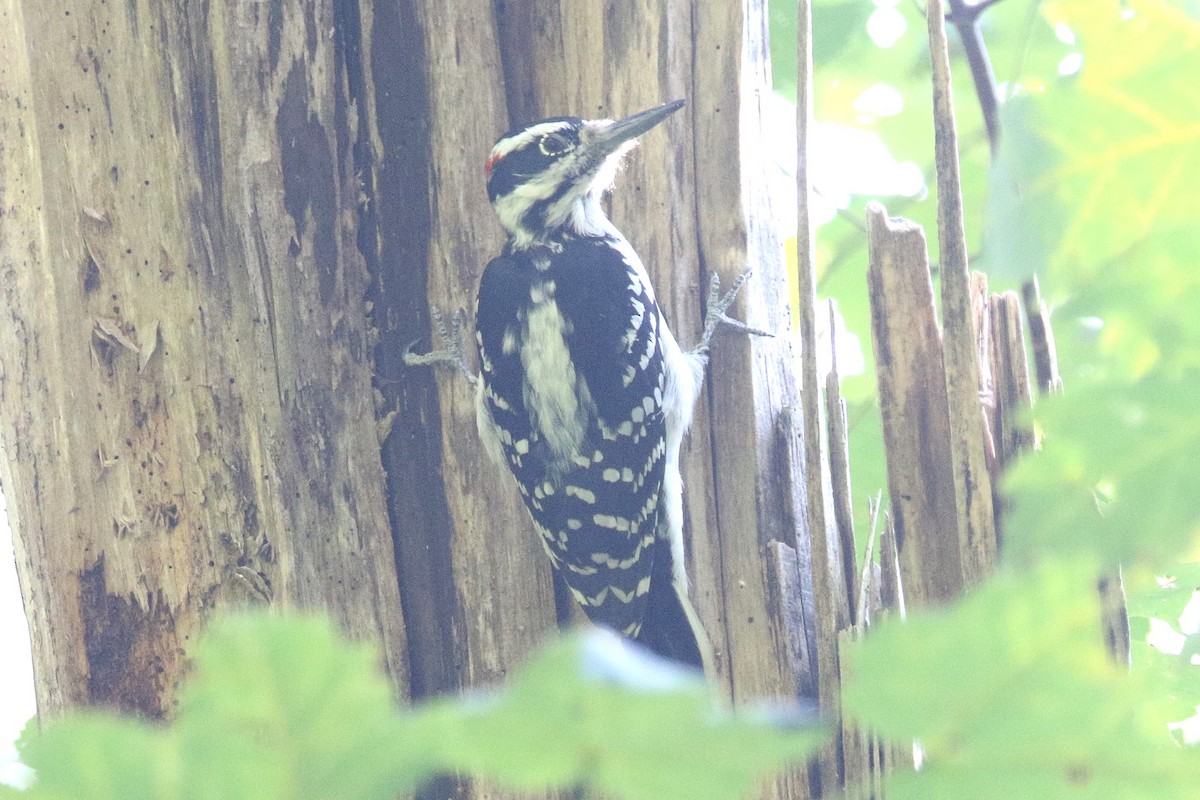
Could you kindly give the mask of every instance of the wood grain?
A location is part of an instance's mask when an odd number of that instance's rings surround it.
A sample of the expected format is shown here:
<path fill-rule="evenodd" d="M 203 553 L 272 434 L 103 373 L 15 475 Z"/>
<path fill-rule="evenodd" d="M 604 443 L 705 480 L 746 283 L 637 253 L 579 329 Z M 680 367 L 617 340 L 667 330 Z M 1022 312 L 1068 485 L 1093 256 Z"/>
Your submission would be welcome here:
<path fill-rule="evenodd" d="M 967 583 L 975 584 L 992 573 L 997 553 L 993 492 L 984 439 L 985 423 L 980 400 L 980 371 L 966 243 L 960 171 L 943 0 L 932 0 L 926 7 L 932 68 L 936 167 L 944 361 L 951 434 L 950 439 L 961 555 Z"/>
<path fill-rule="evenodd" d="M 117 706 L 152 716 L 170 715 L 189 645 L 214 609 L 251 603 L 326 609 L 353 635 L 381 641 L 387 666 L 401 692 L 407 691 L 407 641 L 393 563 L 371 382 L 370 329 L 363 301 L 368 277 L 355 240 L 352 128 L 340 82 L 335 20 L 328 5 L 288 5 L 269 17 L 248 6 L 130 3 L 13 2 L 6 4 L 7 45 L 0 54 L 6 96 L 0 116 L 0 157 L 4 214 L 0 219 L 0 280 L 5 296 L 0 352 L 5 388 L 0 402 L 3 471 L 33 643 L 39 711 L 52 715 L 85 703 Z"/>
<path fill-rule="evenodd" d="M 868 233 L 871 256 L 868 278 L 872 312 L 872 334 L 877 370 L 892 516 L 906 602 L 917 605 L 948 601 L 960 595 L 964 586 L 950 440 L 950 425 L 941 352 L 941 336 L 935 314 L 925 239 L 920 227 L 901 219 L 889 219 L 881 206 L 874 204 L 868 208 Z"/>

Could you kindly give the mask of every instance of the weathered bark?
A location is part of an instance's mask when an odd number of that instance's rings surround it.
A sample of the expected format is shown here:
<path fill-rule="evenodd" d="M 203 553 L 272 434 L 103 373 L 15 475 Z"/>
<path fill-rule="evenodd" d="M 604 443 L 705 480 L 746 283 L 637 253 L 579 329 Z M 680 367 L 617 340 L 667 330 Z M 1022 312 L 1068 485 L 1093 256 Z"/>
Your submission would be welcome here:
<path fill-rule="evenodd" d="M 382 223 L 384 284 L 396 262 L 412 287 L 395 330 L 383 333 L 398 348 L 426 334 L 428 313 L 416 296 L 426 287 L 429 303 L 446 311 L 470 311 L 481 269 L 501 245 L 499 226 L 486 206 L 480 165 L 493 139 L 506 129 L 554 114 L 618 117 L 681 96 L 689 101 L 688 109 L 646 137 L 619 177 L 611 205 L 613 219 L 644 259 L 683 346 L 698 336 L 708 275 L 715 270 L 728 282 L 750 265 L 757 273 L 743 293 L 752 325 L 786 331 L 787 307 L 781 252 L 765 227 L 760 166 L 755 162 L 758 94 L 765 88 L 762 4 L 710 4 L 700 16 L 690 1 L 667 0 L 605 10 L 595 4 L 538 0 L 495 4 L 493 17 L 484 3 L 452 4 L 425 0 L 401 5 L 422 34 L 404 40 L 415 51 L 409 71 L 392 75 L 388 90 L 415 97 L 429 123 L 397 136 L 392 147 L 428 151 L 435 169 L 424 184 L 419 170 L 404 176 L 412 182 L 389 188 L 384 171 L 378 176 L 377 209 L 408 228 L 401 233 Z M 788 634 L 782 597 L 809 597 L 807 563 L 767 558 L 771 542 L 801 545 L 803 467 L 784 411 L 795 401 L 786 338 L 770 341 L 718 340 L 709 384 L 715 415 L 703 399 L 684 453 L 686 519 L 693 595 L 718 651 L 720 679 L 735 699 L 797 695 L 807 650 Z M 526 638 L 551 624 L 555 604 L 548 596 L 548 566 L 506 472 L 488 463 L 476 442 L 466 386 L 458 377 L 397 368 L 400 413 L 387 446 L 391 497 L 411 497 L 423 509 L 421 529 L 397 534 L 414 662 L 414 684 L 425 690 L 450 688 L 488 675 L 457 676 L 447 671 L 490 655 L 488 634 L 513 643 L 496 663 L 512 664 Z M 411 587 L 429 567 L 445 584 L 460 587 L 487 575 L 488 566 L 508 576 L 468 594 L 436 601 L 412 597 Z M 441 424 L 444 480 L 420 499 L 410 486 L 430 484 L 414 464 L 432 463 L 422 425 Z M 781 777 L 766 797 L 807 797 L 807 780 L 802 774 Z M 463 633 L 448 637 L 426 621 L 446 601 Z M 504 609 L 489 621 L 457 610 L 455 603 Z M 416 254 L 434 249 L 427 282 Z M 376 42 L 383 41 L 383 12 L 376 10 Z M 381 137 L 387 142 L 391 120 L 380 114 Z M 484 789 L 458 786 L 460 795 L 479 796 Z M 427 387 L 432 379 L 440 387 L 436 404 Z M 441 652 L 434 664 L 420 661 L 429 652 Z M 401 218 L 393 203 L 416 212 Z M 468 507 L 471 491 L 486 499 Z M 408 243 L 389 250 L 392 236 Z M 795 573 L 788 584 L 780 563 Z M 498 45 L 488 38 L 493 19 Z"/>
<path fill-rule="evenodd" d="M 889 219 L 880 205 L 868 207 L 868 234 L 872 253 L 868 281 L 872 310 L 872 330 L 892 512 L 906 601 L 918 605 L 949 601 L 959 596 L 965 585 L 956 512 L 954 478 L 952 473 L 951 436 L 940 330 L 936 317 L 925 237 L 919 227 L 902 219 Z"/>
<path fill-rule="evenodd" d="M 1034 437 L 1030 425 L 1022 417 L 1024 410 L 1033 404 L 1026 353 L 1025 327 L 1021 315 L 1020 298 L 1012 291 L 989 297 L 988 313 L 991 373 L 993 379 L 990 384 L 993 401 L 991 407 L 991 435 L 996 455 L 993 482 L 997 481 L 1002 470 L 1011 464 L 1019 454 L 1033 447 Z"/>
<path fill-rule="evenodd" d="M 382 252 L 377 268 L 382 296 L 375 313 L 382 335 L 378 356 L 385 406 L 398 408 L 385 449 L 402 592 L 409 615 L 415 691 L 424 695 L 499 680 L 553 629 L 556 617 L 548 563 L 508 474 L 483 453 L 476 431 L 472 391 L 460 374 L 402 366 L 400 352 L 415 340 L 429 341 L 429 307 L 467 315 L 461 338 L 468 353 L 473 349 L 471 318 L 479 275 L 504 241 L 485 194 L 482 164 L 496 136 L 507 128 L 500 57 L 490 3 L 421 0 L 376 8 L 369 64 L 377 104 L 381 165 L 372 176 Z"/>
<path fill-rule="evenodd" d="M 743 62 L 760 65 L 763 53 L 747 48 L 764 33 L 742 26 L 742 6 L 730 3 L 711 24 L 712 71 L 701 88 L 693 86 L 693 17 L 690 3 L 662 2 L 649 9 L 604 12 L 593 5 L 554 2 L 442 6 L 434 2 L 402 4 L 394 20 L 375 10 L 375 42 L 401 40 L 410 63 L 383 74 L 383 60 L 374 58 L 375 85 L 388 87 L 387 94 L 376 92 L 385 169 L 373 177 L 382 250 L 381 278 L 419 289 L 427 285 L 421 261 L 411 255 L 453 243 L 454 252 L 435 253 L 428 283 L 429 303 L 448 312 L 471 312 L 478 276 L 501 243 L 500 230 L 486 204 L 478 167 L 492 140 L 506 128 L 558 112 L 611 117 L 677 97 L 722 97 L 732 104 L 707 108 L 692 104 L 691 121 L 714 118 L 706 149 L 739 154 L 738 105 L 762 75 L 742 81 Z M 445 561 L 458 553 L 451 544 L 462 498 L 445 501 L 440 493 L 411 489 L 427 480 L 411 466 L 427 450 L 421 429 L 437 424 L 445 433 L 439 449 L 465 461 L 453 467 L 475 491 L 500 491 L 488 504 L 492 526 L 514 530 L 516 540 L 493 544 L 498 554 L 519 552 L 540 592 L 545 586 L 546 567 L 506 473 L 485 462 L 475 441 L 465 383 L 453 376 L 399 368 L 395 353 L 410 342 L 428 334 L 428 308 L 410 291 L 387 316 L 399 320 L 382 334 L 392 347 L 380 347 L 381 389 L 397 399 L 399 411 L 386 446 L 393 497 L 410 496 L 418 507 L 437 507 L 420 517 L 427 523 L 399 546 L 402 566 L 409 546 L 413 557 L 455 583 Z M 666 125 L 666 134 L 649 134 L 620 177 L 612 205 L 614 221 L 628 234 L 654 274 L 659 292 L 685 345 L 699 331 L 705 277 L 697 234 L 699 215 L 730 219 L 718 250 L 727 280 L 745 266 L 745 215 L 739 158 L 700 165 L 717 176 L 697 197 L 697 132 L 684 114 Z M 709 433 L 700 421 L 688 445 L 689 523 L 703 528 L 715 515 Z M 696 589 L 710 622 L 721 618 L 716 538 L 695 536 Z M 427 180 L 420 170 L 402 174 L 403 182 L 390 186 L 385 172 L 395 150 L 430 153 L 437 172 Z M 400 108 L 384 113 L 382 107 L 406 97 L 415 116 L 430 123 L 408 125 L 389 147 L 388 138 L 402 122 Z M 433 636 L 417 615 L 409 614 L 412 636 Z M 444 676 L 428 683 L 434 689 L 462 683 Z M 435 405 L 427 386 L 435 379 L 442 390 Z M 451 643 L 451 661 L 461 661 L 466 652 Z M 456 212 L 436 221 L 437 210 L 445 205 Z M 543 594 L 522 601 L 546 607 Z M 509 115 L 494 106 L 505 99 Z M 776 318 L 784 318 L 781 295 Z"/>
<path fill-rule="evenodd" d="M 788 314 L 781 251 L 766 226 L 761 166 L 757 161 L 758 98 L 765 87 L 765 24 L 761 2 L 709 4 L 700 15 L 690 1 L 666 0 L 604 10 L 594 4 L 537 1 L 494 5 L 510 125 L 517 126 L 554 114 L 616 117 L 682 96 L 689 107 L 645 139 L 620 176 L 611 202 L 612 217 L 646 262 L 678 338 L 686 346 L 699 335 L 707 278 L 715 270 L 727 283 L 749 266 L 757 272 L 741 299 L 751 324 L 780 332 L 778 339 L 749 341 L 725 335 L 716 343 L 709 385 L 684 451 L 685 511 L 693 595 L 718 651 L 719 677 L 735 699 L 769 696 L 794 697 L 800 690 L 792 653 L 803 652 L 785 624 L 779 564 L 800 564 L 792 584 L 809 597 L 807 560 L 768 560 L 768 545 L 778 541 L 796 549 L 803 541 L 803 465 L 797 455 L 798 435 L 786 422 L 795 397 L 786 332 Z M 450 297 L 473 291 L 490 250 L 463 264 Z M 803 797 L 808 779 L 795 775 L 781 778 L 767 796 Z M 487 211 L 456 222 L 496 233 L 500 230 Z M 482 177 L 470 175 L 465 196 L 482 198 Z M 534 541 L 530 524 L 518 513 L 516 533 Z M 496 468 L 490 478 L 511 492 L 510 478 Z M 443 422 L 466 447 L 469 430 Z M 462 151 L 476 154 L 475 168 L 487 148 L 475 145 Z M 528 569 L 545 571 L 544 559 L 536 554 Z M 457 402 L 442 395 L 442 414 Z M 432 290 L 431 302 L 443 303 Z"/>
<path fill-rule="evenodd" d="M 965 579 L 970 586 L 989 576 L 994 568 L 997 551 L 993 491 L 984 438 L 985 428 L 979 396 L 980 368 L 967 253 L 956 127 L 951 86 L 949 52 L 945 27 L 945 12 L 942 0 L 930 0 L 927 11 L 933 84 L 935 147 L 938 199 L 938 237 L 941 271 L 942 322 L 944 334 L 943 353 L 950 423 L 952 462 L 959 533 Z"/>
<path fill-rule="evenodd" d="M 717 507 L 706 532 L 701 526 L 695 503 L 705 495 L 694 477 L 691 522 L 695 541 L 714 541 L 721 573 L 719 586 L 728 652 L 726 663 L 734 700 L 795 696 L 804 688 L 784 657 L 792 624 L 773 601 L 763 553 L 772 540 L 797 549 L 804 623 L 812 636 L 811 583 L 802 439 L 793 410 L 800 406 L 790 346 L 788 296 L 781 248 L 770 227 L 771 213 L 766 201 L 764 148 L 756 141 L 761 132 L 766 75 L 765 5 L 754 1 L 696 14 L 694 75 L 699 258 L 703 268 L 729 279 L 751 266 L 756 276 L 743 291 L 741 304 L 750 325 L 776 333 L 774 340 L 726 336 L 715 349 L 711 362 L 709 392 L 712 453 L 715 460 L 711 499 Z M 764 789 L 762 797 L 806 797 L 808 777 L 799 770 L 781 775 Z M 707 577 L 702 564 L 697 558 L 696 584 Z"/>
<path fill-rule="evenodd" d="M 842 784 L 845 773 L 844 748 L 839 726 L 841 676 L 839 634 L 852 623 L 850 598 L 855 580 L 845 572 L 846 565 L 853 574 L 856 554 L 851 523 L 848 464 L 838 460 L 847 457 L 845 438 L 838 440 L 837 423 L 844 423 L 844 409 L 838 396 L 836 367 L 827 378 L 826 402 L 823 410 L 817 348 L 818 334 L 817 274 L 810 211 L 809 134 L 813 113 L 812 9 L 809 0 L 799 0 L 798 7 L 796 128 L 797 132 L 797 280 L 799 307 L 798 320 L 801 354 L 804 479 L 811 579 L 815 688 L 822 713 L 832 722 L 835 732 L 816 761 L 817 791 L 826 795 Z M 835 326 L 830 326 L 831 342 Z"/>
<path fill-rule="evenodd" d="M 1023 284 L 1021 288 L 1022 301 L 1029 324 L 1031 344 L 1038 392 L 1042 394 L 1051 394 L 1062 390 L 1063 386 L 1058 367 L 1055 341 L 1050 321 L 1049 309 L 1042 299 L 1038 280 L 1035 275 L 1031 280 Z"/>
<path fill-rule="evenodd" d="M 251 602 L 326 609 L 352 634 L 382 641 L 388 669 L 402 692 L 407 684 L 406 638 L 393 563 L 371 381 L 371 332 L 363 300 L 369 278 L 355 240 L 357 121 L 346 89 L 346 24 L 328 3 L 256 4 L 10 2 L 3 5 L 7 44 L 0 51 L 4 98 L 0 108 L 0 274 L 6 306 L 0 330 L 2 468 L 33 644 L 39 711 L 51 714 L 85 703 L 111 704 L 157 717 L 169 713 L 191 640 L 215 608 Z"/>

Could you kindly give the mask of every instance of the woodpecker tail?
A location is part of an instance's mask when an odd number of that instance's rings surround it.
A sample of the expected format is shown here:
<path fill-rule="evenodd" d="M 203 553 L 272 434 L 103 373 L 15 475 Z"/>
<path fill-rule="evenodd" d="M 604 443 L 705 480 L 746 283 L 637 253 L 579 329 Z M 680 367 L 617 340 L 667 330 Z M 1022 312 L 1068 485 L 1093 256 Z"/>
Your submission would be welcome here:
<path fill-rule="evenodd" d="M 686 586 L 680 584 L 673 574 L 669 546 L 660 546 L 656 554 L 646 615 L 636 641 L 664 657 L 702 670 L 709 679 L 715 678 L 715 667 L 711 643 L 687 594 Z M 660 540 L 661 545 L 668 544 Z"/>

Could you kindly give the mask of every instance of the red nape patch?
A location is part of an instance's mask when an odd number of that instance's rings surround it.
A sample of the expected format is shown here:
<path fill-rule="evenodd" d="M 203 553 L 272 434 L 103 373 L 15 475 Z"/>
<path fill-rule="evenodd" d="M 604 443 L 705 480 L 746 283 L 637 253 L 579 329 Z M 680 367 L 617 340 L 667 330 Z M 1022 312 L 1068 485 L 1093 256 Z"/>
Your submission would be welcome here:
<path fill-rule="evenodd" d="M 495 164 L 502 160 L 503 154 L 495 153 L 490 156 L 485 163 L 485 177 L 490 180 Z"/>

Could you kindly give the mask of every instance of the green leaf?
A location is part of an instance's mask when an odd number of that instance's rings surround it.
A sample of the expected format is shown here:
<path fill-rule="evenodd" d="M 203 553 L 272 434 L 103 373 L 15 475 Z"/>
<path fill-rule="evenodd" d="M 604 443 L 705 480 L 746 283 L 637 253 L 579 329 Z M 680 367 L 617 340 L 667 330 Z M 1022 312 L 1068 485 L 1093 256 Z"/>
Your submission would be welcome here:
<path fill-rule="evenodd" d="M 973 593 L 952 610 L 914 614 L 906 622 L 888 621 L 848 652 L 852 677 L 843 694 L 844 707 L 859 723 L 899 742 L 919 740 L 926 765 L 920 774 L 895 778 L 888 797 L 952 798 L 1183 797 L 1200 783 L 1200 759 L 1177 749 L 1166 733 L 1162 706 L 1148 701 L 1155 692 L 1111 663 L 1102 649 L 1093 565 L 1058 561 L 1026 576 L 1002 575 Z"/>
<path fill-rule="evenodd" d="M 1200 563 L 1178 564 L 1166 574 L 1151 577 L 1144 572 L 1127 573 L 1125 582 L 1131 631 L 1133 666 L 1136 671 L 1146 675 L 1146 682 L 1159 688 L 1173 702 L 1169 712 L 1172 720 L 1181 720 L 1193 715 L 1200 704 L 1200 665 L 1191 664 L 1192 657 L 1200 647 L 1200 635 L 1190 629 L 1186 632 L 1181 630 L 1181 616 L 1200 588 Z M 1162 651 L 1151 645 L 1148 639 L 1152 624 L 1156 627 L 1169 627 L 1178 636 L 1186 638 L 1179 653 Z"/>
<path fill-rule="evenodd" d="M 597 630 L 553 644 L 503 691 L 442 701 L 398 717 L 373 648 L 343 643 L 327 620 L 246 614 L 217 621 L 195 651 L 195 671 L 183 694 L 177 724 L 161 728 L 96 713 L 74 715 L 39 733 L 31 726 L 21 743 L 21 755 L 38 772 L 35 787 L 20 796 L 43 800 L 75 798 L 293 800 L 390 800 L 436 772 L 461 770 L 519 788 L 542 790 L 556 786 L 590 785 L 614 798 L 701 800 L 738 797 L 760 773 L 804 758 L 824 737 L 810 716 L 721 710 L 700 677 Z"/>
<path fill-rule="evenodd" d="M 1069 26 L 1078 38 L 1083 64 L 1081 71 L 1007 104 L 1004 109 L 1005 136 L 993 177 L 985 234 L 989 267 L 1017 279 L 1042 270 L 1065 276 L 1092 274 L 1141 242 L 1175 228 L 1194 226 L 1200 203 L 1200 183 L 1189 178 L 1200 170 L 1200 68 L 1200 23 L 1181 10 L 1160 0 L 1060 0 L 1045 5 L 1049 19 Z"/>
<path fill-rule="evenodd" d="M 1151 581 L 1144 578 L 1136 582 L 1126 582 L 1127 606 L 1131 616 L 1155 617 L 1176 622 L 1195 592 L 1200 589 L 1200 563 L 1182 563 L 1163 571 Z"/>
<path fill-rule="evenodd" d="M 342 642 L 328 621 L 312 618 L 289 618 L 246 614 L 223 619 L 214 624 L 195 653 L 196 670 L 185 691 L 177 731 L 184 759 L 181 768 L 189 797 L 213 800 L 220 798 L 391 798 L 421 778 L 419 740 L 405 738 L 387 683 L 379 671 L 380 656 L 373 648 Z"/>
<path fill-rule="evenodd" d="M 888 800 L 962 800 L 965 796 L 975 800 L 1119 800 L 1159 800 L 1163 798 L 1187 796 L 1190 789 L 1181 777 L 1187 773 L 1177 768 L 1165 774 L 1153 771 L 1158 764 L 1151 762 L 1122 774 L 1105 771 L 1095 775 L 1082 765 L 1065 769 L 1060 765 L 1030 765 L 1018 771 L 1003 763 L 982 764 L 966 768 L 944 769 L 932 767 L 921 772 L 895 775 L 888 783 Z M 1184 763 L 1183 755 L 1171 752 L 1168 759 L 1177 767 Z"/>
<path fill-rule="evenodd" d="M 1200 667 L 1190 663 L 1191 653 L 1197 646 L 1197 636 L 1188 637 L 1188 648 L 1181 656 L 1165 653 L 1150 646 L 1141 638 L 1135 638 L 1131 649 L 1135 673 L 1148 685 L 1153 685 L 1163 699 L 1165 716 L 1177 722 L 1193 716 L 1200 705 Z M 1131 618 L 1131 628 L 1137 631 L 1136 620 Z"/>
<path fill-rule="evenodd" d="M 172 761 L 170 750 L 163 731 L 135 721 L 97 712 L 86 712 L 55 722 L 40 734 L 34 720 L 25 730 L 18 745 L 22 761 L 37 772 L 35 791 L 37 797 L 86 798 L 94 800 L 151 800 L 172 795 L 176 784 L 169 768 Z"/>
<path fill-rule="evenodd" d="M 589 786 L 607 796 L 629 800 L 727 800 L 745 795 L 757 775 L 803 759 L 825 736 L 809 719 L 722 710 L 699 676 L 644 653 L 611 634 L 593 628 L 552 644 L 502 692 L 440 703 L 421 712 L 424 734 L 438 744 L 445 767 L 462 770 L 519 790 L 538 790 L 555 786 Z"/>
<path fill-rule="evenodd" d="M 1200 315 L 1191 310 L 1200 307 L 1200 272 L 1192 267 L 1196 252 L 1200 252 L 1200 225 L 1155 230 L 1153 235 L 1105 265 L 1103 270 L 1073 282 L 1073 295 L 1056 310 L 1055 322 L 1084 317 L 1101 321 L 1093 338 L 1060 336 L 1060 361 L 1069 386 L 1073 383 L 1072 372 L 1083 378 L 1104 376 L 1129 381 L 1156 369 L 1174 372 L 1200 370 Z"/>
<path fill-rule="evenodd" d="M 873 5 L 856 0 L 816 0 L 813 5 L 813 59 L 816 64 L 829 63 L 842 56 L 845 50 L 866 37 L 866 20 L 874 9 Z M 797 4 L 793 2 L 772 2 L 768 4 L 770 36 L 770 48 L 773 84 L 774 89 L 795 103 L 796 96 L 797 52 Z"/>
<path fill-rule="evenodd" d="M 217 621 L 195 650 L 195 671 L 182 695 L 180 715 L 174 726 L 165 729 L 88 711 L 51 724 L 43 734 L 29 728 L 21 741 L 22 759 L 38 773 L 30 797 L 152 800 L 156 798 L 264 800 L 333 798 L 390 800 L 426 775 L 419 739 L 397 718 L 389 689 L 378 668 L 379 659 L 373 648 L 343 643 L 326 620 L 245 614 Z"/>
<path fill-rule="evenodd" d="M 1133 565 L 1169 563 L 1196 544 L 1200 526 L 1200 457 L 1200 416 L 1195 413 L 1196 398 L 1200 396 L 1200 371 L 1177 376 L 1155 373 L 1133 384 L 1100 383 L 1071 388 L 1070 392 L 1039 403 L 1035 417 L 1045 433 L 1043 450 L 1022 457 L 1004 481 L 1012 511 L 1005 527 L 1005 558 L 1023 564 L 1047 554 L 1085 558 L 1096 563 Z"/>

